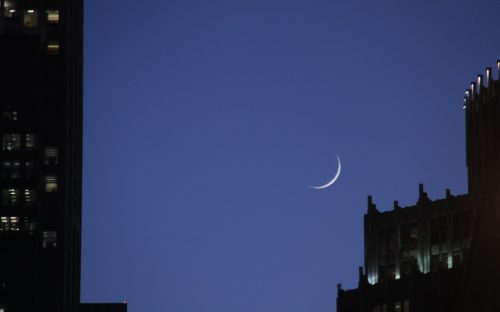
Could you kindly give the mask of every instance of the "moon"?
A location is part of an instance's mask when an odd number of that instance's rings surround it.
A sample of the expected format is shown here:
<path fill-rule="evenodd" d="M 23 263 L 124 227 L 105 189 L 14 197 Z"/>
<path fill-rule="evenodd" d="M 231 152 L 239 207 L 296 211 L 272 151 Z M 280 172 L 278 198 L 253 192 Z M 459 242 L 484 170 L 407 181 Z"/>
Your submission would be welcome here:
<path fill-rule="evenodd" d="M 331 180 L 324 184 L 319 186 L 310 186 L 311 188 L 316 189 L 318 190 L 327 188 L 334 184 L 336 182 L 340 175 L 341 171 L 341 162 L 339 157 L 337 155 L 338 165 L 337 172 Z"/>

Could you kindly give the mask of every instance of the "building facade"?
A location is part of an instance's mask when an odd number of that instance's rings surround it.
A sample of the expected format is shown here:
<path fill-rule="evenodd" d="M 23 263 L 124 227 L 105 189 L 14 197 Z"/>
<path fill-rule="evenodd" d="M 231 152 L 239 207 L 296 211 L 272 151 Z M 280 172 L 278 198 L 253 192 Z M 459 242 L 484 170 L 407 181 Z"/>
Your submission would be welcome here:
<path fill-rule="evenodd" d="M 353 290 L 343 290 L 340 285 L 338 289 L 337 311 L 342 312 L 366 311 L 373 312 L 448 311 L 454 306 L 464 260 L 470 248 L 471 216 L 469 197 L 465 195 L 454 196 L 447 189 L 445 198 L 437 200 L 430 200 L 420 184 L 418 201 L 415 205 L 401 208 L 396 201 L 392 210 L 380 212 L 369 195 L 368 200 L 368 208 L 364 218 L 365 266 L 359 268 L 359 281 L 358 288 Z"/>
<path fill-rule="evenodd" d="M 463 105 L 466 115 L 466 162 L 468 173 L 468 194 L 453 197 L 447 189 L 445 199 L 431 201 L 420 184 L 418 204 L 401 209 L 396 202 L 392 211 L 379 212 L 369 196 L 368 209 L 364 219 L 365 243 L 365 268 L 360 268 L 358 289 L 344 290 L 338 285 L 337 312 L 415 312 L 476 311 L 487 312 L 500 311 L 500 270 L 498 264 L 500 260 L 500 171 L 500 60 L 497 64 L 499 75 L 497 80 L 493 79 L 491 67 L 486 69 L 486 76 L 479 75 L 466 91 Z"/>
<path fill-rule="evenodd" d="M 6 256 L 0 257 L 0 311 L 33 311 L 41 308 L 48 311 L 78 311 L 80 299 L 81 181 L 82 137 L 82 50 L 83 4 L 81 0 L 64 1 L 54 0 L 37 1 L 0 0 L 0 59 L 2 63 L 2 80 L 0 98 L 1 177 L 0 234 L 0 248 Z"/>
<path fill-rule="evenodd" d="M 127 304 L 80 304 L 81 202 L 82 158 L 82 104 L 83 0 L 0 0 L 0 55 L 2 82 L 0 86 L 0 226 L 0 312 L 50 311 L 57 312 L 92 311 L 126 311 Z"/>

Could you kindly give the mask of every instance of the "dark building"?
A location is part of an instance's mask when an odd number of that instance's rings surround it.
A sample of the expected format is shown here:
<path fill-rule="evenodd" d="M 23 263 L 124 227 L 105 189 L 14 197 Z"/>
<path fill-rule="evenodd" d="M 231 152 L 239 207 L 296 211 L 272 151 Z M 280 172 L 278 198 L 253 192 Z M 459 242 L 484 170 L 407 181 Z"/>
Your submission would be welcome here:
<path fill-rule="evenodd" d="M 2 82 L 0 86 L 0 228 L 0 312 L 23 311 L 78 311 L 80 306 L 81 195 L 82 164 L 82 66 L 83 0 L 0 0 L 0 57 Z"/>
<path fill-rule="evenodd" d="M 499 266 L 500 260 L 500 137 L 500 61 L 497 61 L 498 78 L 494 81 L 491 68 L 487 68 L 485 82 L 482 75 L 478 75 L 477 83 L 472 82 L 464 98 L 464 109 L 466 113 L 466 131 L 468 180 L 469 184 L 469 194 L 474 212 L 474 219 L 470 255 L 461 281 L 456 311 L 476 311 L 481 312 L 500 311 L 500 270 Z"/>
<path fill-rule="evenodd" d="M 448 189 L 444 199 L 430 200 L 424 190 L 423 185 L 419 186 L 419 197 L 415 206 L 401 208 L 396 201 L 392 211 L 379 212 L 371 197 L 368 197 L 368 209 L 364 219 L 365 253 L 365 267 L 359 269 L 359 284 L 356 290 L 343 290 L 339 285 L 338 294 L 338 311 L 402 312 L 415 311 L 449 311 L 454 305 L 457 296 L 455 286 L 459 283 L 464 260 L 470 246 L 470 232 L 471 222 L 470 201 L 467 195 L 454 196 Z"/>
<path fill-rule="evenodd" d="M 337 312 L 383 312 L 500 311 L 500 283 L 500 270 L 498 264 L 500 260 L 500 178 L 500 79 L 494 81 L 490 67 L 486 69 L 486 83 L 480 74 L 477 83 L 473 82 L 467 91 L 463 107 L 466 113 L 466 151 L 469 191 L 466 195 L 453 196 L 448 189 L 444 199 L 430 201 L 421 184 L 418 201 L 415 206 L 400 208 L 396 201 L 392 211 L 379 212 L 369 196 L 368 210 L 364 217 L 365 265 L 359 268 L 359 283 L 356 289 L 344 290 L 338 285 Z M 500 62 L 496 63 L 500 74 Z"/>
<path fill-rule="evenodd" d="M 126 312 L 127 310 L 127 303 L 123 302 L 125 303 L 115 303 L 93 304 L 81 304 L 80 308 L 80 312 Z"/>

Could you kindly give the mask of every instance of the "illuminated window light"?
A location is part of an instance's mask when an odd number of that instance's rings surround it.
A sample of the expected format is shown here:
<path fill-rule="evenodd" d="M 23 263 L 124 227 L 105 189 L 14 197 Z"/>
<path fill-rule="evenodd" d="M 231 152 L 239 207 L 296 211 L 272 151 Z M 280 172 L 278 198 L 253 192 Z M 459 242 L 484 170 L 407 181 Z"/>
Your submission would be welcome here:
<path fill-rule="evenodd" d="M 25 28 L 26 27 L 33 28 L 33 27 L 37 27 L 38 21 L 38 17 L 35 11 L 36 10 L 31 9 L 26 11 L 25 11 L 23 20 Z"/>
<path fill-rule="evenodd" d="M 59 49 L 60 47 L 58 42 L 51 42 L 47 44 L 47 53 L 50 55 L 58 55 L 59 53 Z"/>
<path fill-rule="evenodd" d="M 47 10 L 47 22 L 51 24 L 55 24 L 59 23 L 59 11 L 57 10 Z"/>

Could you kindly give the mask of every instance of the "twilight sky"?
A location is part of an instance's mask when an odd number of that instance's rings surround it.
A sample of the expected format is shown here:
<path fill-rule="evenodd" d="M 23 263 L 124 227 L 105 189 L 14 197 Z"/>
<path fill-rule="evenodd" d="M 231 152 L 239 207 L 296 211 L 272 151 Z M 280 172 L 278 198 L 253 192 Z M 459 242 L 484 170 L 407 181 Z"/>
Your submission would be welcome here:
<path fill-rule="evenodd" d="M 357 287 L 357 267 L 363 264 L 362 220 L 370 193 L 380 210 L 390 210 L 394 199 L 404 206 L 416 203 L 420 182 L 433 199 L 444 197 L 446 187 L 456 194 L 466 193 L 464 115 L 461 106 L 464 92 L 470 81 L 500 57 L 500 0 L 461 1 L 285 0 L 136 0 L 108 1 L 86 0 L 85 53 L 84 194 L 83 218 L 82 300 L 96 302 L 129 301 L 129 312 L 335 312 L 336 284 L 349 288 Z M 322 192 L 308 187 L 324 183 L 335 174 L 338 154 L 344 168 L 337 183 Z"/>

